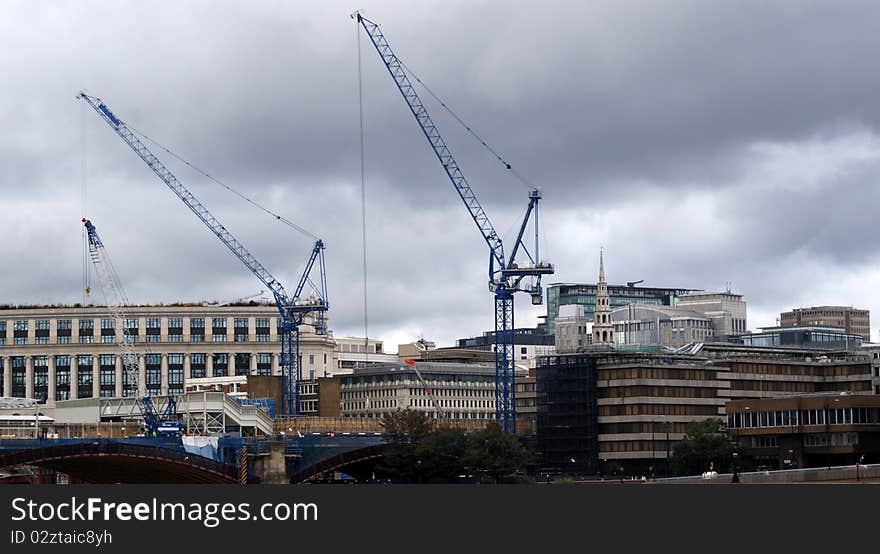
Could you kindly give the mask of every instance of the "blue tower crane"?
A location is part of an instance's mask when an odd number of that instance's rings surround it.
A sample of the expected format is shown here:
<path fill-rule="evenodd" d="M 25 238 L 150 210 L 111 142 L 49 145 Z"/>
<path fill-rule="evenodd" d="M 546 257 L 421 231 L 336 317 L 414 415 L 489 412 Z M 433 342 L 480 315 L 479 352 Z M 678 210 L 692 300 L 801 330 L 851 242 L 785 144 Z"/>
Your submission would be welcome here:
<path fill-rule="evenodd" d="M 540 276 L 555 273 L 552 264 L 540 260 L 538 246 L 538 204 L 542 194 L 535 188 L 529 192 L 529 203 L 512 250 L 509 257 L 505 257 L 502 239 L 496 231 L 408 77 L 405 67 L 393 51 L 378 25 L 357 12 L 351 15 L 366 33 L 416 120 L 428 142 L 489 248 L 489 288 L 495 297 L 495 382 L 496 420 L 500 421 L 505 432 L 516 433 L 515 402 L 516 398 L 514 354 L 514 293 L 520 291 L 530 293 L 533 305 L 541 305 L 543 300 Z M 532 213 L 534 213 L 534 258 L 522 241 Z M 515 258 L 521 250 L 529 260 L 518 265 Z M 527 277 L 535 277 L 531 287 L 521 281 Z"/>
<path fill-rule="evenodd" d="M 299 329 L 308 314 L 313 314 L 313 325 L 317 334 L 326 334 L 326 313 L 329 307 L 324 259 L 324 242 L 317 238 L 293 295 L 289 295 L 283 286 L 211 213 L 143 143 L 129 127 L 99 98 L 81 92 L 76 96 L 87 103 L 180 199 L 273 294 L 280 316 L 280 334 L 281 349 L 280 362 L 283 379 L 284 412 L 289 415 L 300 415 L 300 336 Z M 301 300 L 300 296 L 308 283 L 315 294 L 313 298 Z M 310 276 L 314 265 L 318 265 L 319 275 L 316 284 Z"/>

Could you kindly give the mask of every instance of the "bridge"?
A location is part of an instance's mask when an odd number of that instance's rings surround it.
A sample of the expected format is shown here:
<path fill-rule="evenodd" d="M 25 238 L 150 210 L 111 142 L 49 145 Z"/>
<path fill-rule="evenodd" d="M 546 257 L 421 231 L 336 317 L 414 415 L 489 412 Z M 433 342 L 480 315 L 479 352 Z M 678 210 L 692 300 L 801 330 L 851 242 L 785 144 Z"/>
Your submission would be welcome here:
<path fill-rule="evenodd" d="M 306 481 L 327 471 L 340 470 L 380 458 L 387 447 L 388 437 L 378 433 L 315 433 L 296 436 L 276 436 L 272 438 L 234 437 L 158 437 L 40 439 L 20 438 L 0 439 L 0 472 L 9 472 L 24 466 L 33 466 L 66 474 L 75 482 L 98 483 L 237 483 L 241 480 L 242 450 L 247 446 L 246 482 L 297 483 Z"/>

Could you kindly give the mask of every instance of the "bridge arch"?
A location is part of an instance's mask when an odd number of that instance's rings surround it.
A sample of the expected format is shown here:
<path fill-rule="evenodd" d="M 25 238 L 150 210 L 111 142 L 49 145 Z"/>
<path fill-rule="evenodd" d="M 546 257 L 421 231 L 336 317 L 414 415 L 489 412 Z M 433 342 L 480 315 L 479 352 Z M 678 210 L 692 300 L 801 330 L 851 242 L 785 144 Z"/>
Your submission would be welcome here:
<path fill-rule="evenodd" d="M 183 451 L 162 446 L 110 441 L 86 441 L 75 443 L 57 444 L 28 448 L 0 454 L 0 469 L 24 465 L 35 465 L 66 473 L 78 480 L 92 483 L 238 483 L 237 469 L 229 465 Z"/>
<path fill-rule="evenodd" d="M 291 483 L 302 483 L 325 472 L 340 469 L 353 464 L 383 457 L 392 445 L 389 444 L 376 444 L 336 454 L 327 458 L 321 460 L 298 470 L 290 476 Z"/>

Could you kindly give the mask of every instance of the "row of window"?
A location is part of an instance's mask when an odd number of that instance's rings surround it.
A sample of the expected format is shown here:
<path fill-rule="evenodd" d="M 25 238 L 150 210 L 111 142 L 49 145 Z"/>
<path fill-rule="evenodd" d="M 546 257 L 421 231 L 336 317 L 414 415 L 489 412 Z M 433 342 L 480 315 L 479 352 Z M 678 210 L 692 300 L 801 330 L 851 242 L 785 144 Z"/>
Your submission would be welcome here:
<path fill-rule="evenodd" d="M 35 330 L 50 330 L 52 320 L 48 319 L 33 320 Z M 31 320 L 15 320 L 13 324 L 13 331 L 27 331 Z M 167 317 L 168 328 L 183 328 L 183 317 Z M 205 317 L 190 317 L 189 320 L 190 328 L 205 328 Z M 254 319 L 256 328 L 269 328 L 273 318 L 258 317 Z M 63 330 L 68 330 L 72 328 L 72 319 L 56 319 L 56 329 Z M 115 329 L 116 325 L 114 318 L 100 318 L 100 329 Z M 215 317 L 211 319 L 212 328 L 226 328 L 228 318 L 220 317 Z M 77 320 L 80 329 L 93 329 L 95 319 L 84 318 Z M 145 318 L 146 328 L 161 328 L 161 318 Z M 243 318 L 235 317 L 233 323 L 235 328 L 244 328 L 249 326 L 249 318 Z M 124 318 L 124 324 L 125 328 L 139 328 L 139 318 Z M 0 321 L 0 332 L 5 332 L 7 328 L 7 321 Z"/>
<path fill-rule="evenodd" d="M 733 428 L 780 427 L 790 427 L 806 425 L 880 425 L 880 408 L 825 408 L 808 410 L 750 411 L 728 414 L 728 427 Z"/>
<path fill-rule="evenodd" d="M 96 337 L 90 334 L 86 335 L 80 334 L 77 338 L 78 344 L 91 344 L 96 342 Z M 161 343 L 161 336 L 157 334 L 145 334 L 142 339 L 145 343 Z M 184 335 L 168 333 L 166 342 L 173 343 L 184 343 Z M 101 334 L 99 343 L 112 344 L 117 342 L 116 336 L 112 334 Z M 34 336 L 33 345 L 49 345 L 50 341 L 48 336 Z M 73 341 L 71 336 L 58 335 L 54 344 L 71 344 Z M 271 342 L 271 336 L 267 333 L 255 334 L 255 342 Z M 13 345 L 28 345 L 28 336 L 17 336 L 13 338 Z M 191 334 L 189 342 L 196 343 L 205 342 L 205 334 Z M 233 342 L 249 342 L 249 334 L 237 334 L 233 336 Z M 212 334 L 212 342 L 227 342 L 227 334 Z M 126 333 L 127 342 L 136 344 L 139 340 L 138 335 L 133 333 Z M 0 346 L 6 345 L 6 337 L 0 337 Z"/>

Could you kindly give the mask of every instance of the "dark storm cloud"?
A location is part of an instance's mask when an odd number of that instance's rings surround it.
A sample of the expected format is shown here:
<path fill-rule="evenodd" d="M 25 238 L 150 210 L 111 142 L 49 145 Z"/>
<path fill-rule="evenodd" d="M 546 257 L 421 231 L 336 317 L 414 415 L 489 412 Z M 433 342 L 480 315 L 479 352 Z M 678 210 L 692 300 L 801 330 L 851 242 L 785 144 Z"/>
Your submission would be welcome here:
<path fill-rule="evenodd" d="M 651 284 L 720 289 L 730 280 L 762 322 L 793 303 L 830 301 L 826 280 L 870 274 L 877 252 L 870 225 L 876 194 L 880 79 L 873 62 L 880 43 L 875 27 L 880 8 L 872 2 L 636 2 L 360 2 L 367 16 L 380 23 L 401 58 L 514 165 L 544 189 L 545 251 L 558 266 L 558 281 L 594 281 L 598 245 L 607 247 L 609 280 L 647 279 Z M 339 334 L 357 334 L 363 326 L 356 35 L 348 3 L 191 2 L 162 4 L 5 2 L 0 10 L 0 30 L 10 46 L 0 51 L 0 69 L 6 77 L 0 104 L 0 182 L 10 237 L 3 248 L 2 302 L 79 301 L 82 246 L 78 222 L 84 208 L 103 232 L 131 297 L 139 301 L 232 299 L 256 293 L 260 285 L 92 112 L 84 113 L 73 97 L 81 87 L 104 98 L 122 119 L 231 184 L 326 239 L 334 327 Z M 366 147 L 370 328 L 394 339 L 420 333 L 446 341 L 491 327 L 491 298 L 485 289 L 486 249 L 365 36 L 361 36 Z M 291 287 L 311 241 L 290 232 L 178 163 L 169 166 L 257 256 Z M 526 190 L 445 113 L 426 97 L 429 108 L 500 232 L 513 230 L 526 204 Z M 866 283 L 833 301 L 852 304 L 879 302 Z M 523 304 L 517 323 L 533 324 L 539 311 Z M 88 175 L 85 207 L 79 178 L 84 151 Z M 788 284 L 794 278 L 803 285 L 796 295 Z"/>

